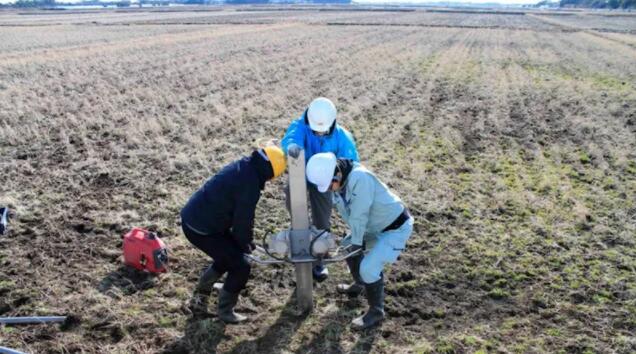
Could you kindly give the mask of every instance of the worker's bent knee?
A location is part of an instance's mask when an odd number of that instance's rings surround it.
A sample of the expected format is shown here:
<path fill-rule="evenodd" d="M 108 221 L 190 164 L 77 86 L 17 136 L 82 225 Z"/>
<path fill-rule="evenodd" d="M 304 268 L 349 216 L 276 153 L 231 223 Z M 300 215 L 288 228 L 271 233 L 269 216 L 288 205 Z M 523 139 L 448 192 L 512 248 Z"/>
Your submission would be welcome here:
<path fill-rule="evenodd" d="M 236 260 L 232 265 L 232 271 L 234 271 L 238 273 L 245 273 L 249 274 L 251 270 L 251 264 L 242 257 L 241 258 Z"/>
<path fill-rule="evenodd" d="M 233 267 L 229 271 L 224 285 L 224 289 L 229 292 L 235 293 L 239 292 L 244 289 L 248 281 L 251 270 L 251 266 L 247 261 L 238 263 Z"/>
<path fill-rule="evenodd" d="M 367 284 L 373 283 L 377 281 L 381 278 L 382 264 L 378 265 L 368 261 L 366 256 L 362 261 L 360 267 L 360 276 L 363 282 Z"/>
<path fill-rule="evenodd" d="M 231 272 L 239 276 L 247 278 L 251 271 L 251 267 L 250 263 L 249 263 L 243 259 L 241 259 L 234 262 L 228 266 L 228 272 Z"/>

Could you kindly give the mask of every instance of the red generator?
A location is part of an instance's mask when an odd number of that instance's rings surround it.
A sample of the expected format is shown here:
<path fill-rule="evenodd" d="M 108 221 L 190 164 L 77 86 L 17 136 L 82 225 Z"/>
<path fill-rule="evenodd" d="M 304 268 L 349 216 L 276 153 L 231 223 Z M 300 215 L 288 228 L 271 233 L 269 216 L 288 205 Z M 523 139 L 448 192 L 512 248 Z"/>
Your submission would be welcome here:
<path fill-rule="evenodd" d="M 163 241 L 153 232 L 139 228 L 134 228 L 124 236 L 123 245 L 124 261 L 126 265 L 129 265 L 139 270 L 146 271 L 153 273 L 161 273 L 167 271 L 168 256 L 166 247 Z"/>

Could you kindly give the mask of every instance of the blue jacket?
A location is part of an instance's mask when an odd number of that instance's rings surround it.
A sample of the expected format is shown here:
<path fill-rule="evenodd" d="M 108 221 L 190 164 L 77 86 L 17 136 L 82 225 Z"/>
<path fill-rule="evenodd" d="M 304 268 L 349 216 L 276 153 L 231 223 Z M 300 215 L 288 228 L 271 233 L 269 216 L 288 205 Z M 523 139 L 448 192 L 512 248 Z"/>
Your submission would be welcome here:
<path fill-rule="evenodd" d="M 253 237 L 253 229 L 256 206 L 266 181 L 273 177 L 273 171 L 270 163 L 266 161 L 255 151 L 252 155 L 231 163 L 206 182 L 199 190 L 194 193 L 181 211 L 182 222 L 199 234 L 213 236 L 222 236 L 230 235 L 241 249 L 247 252 Z"/>
<path fill-rule="evenodd" d="M 283 151 L 287 154 L 287 151 L 290 144 L 297 144 L 305 150 L 305 162 L 307 163 L 311 156 L 318 153 L 327 152 L 331 152 L 335 154 L 337 158 L 344 158 L 359 161 L 358 153 L 356 147 L 355 142 L 351 134 L 344 128 L 334 122 L 328 134 L 324 136 L 318 136 L 313 133 L 309 125 L 307 117 L 307 111 L 305 111 L 302 116 L 292 122 L 288 128 L 283 138 L 281 143 Z"/>
<path fill-rule="evenodd" d="M 337 193 L 333 194 L 334 203 L 344 221 L 348 224 L 351 231 L 351 244 L 362 245 L 364 241 L 372 241 L 403 212 L 404 207 L 400 198 L 395 195 L 370 171 L 358 163 L 354 162 L 352 170 L 345 179 L 343 188 Z"/>

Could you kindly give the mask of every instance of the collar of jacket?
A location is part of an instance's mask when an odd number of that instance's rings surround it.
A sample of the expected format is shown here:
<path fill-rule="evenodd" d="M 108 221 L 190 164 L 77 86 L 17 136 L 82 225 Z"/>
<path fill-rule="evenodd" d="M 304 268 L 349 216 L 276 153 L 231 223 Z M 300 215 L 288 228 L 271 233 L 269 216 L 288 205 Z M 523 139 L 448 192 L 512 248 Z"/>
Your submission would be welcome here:
<path fill-rule="evenodd" d="M 308 115 L 308 109 L 306 109 L 302 115 L 305 125 L 309 127 L 310 131 L 311 129 L 311 128 L 309 124 Z M 335 130 L 337 122 L 335 119 L 329 130 L 327 135 L 322 136 L 322 137 L 331 135 Z M 313 135 L 313 130 L 312 133 Z"/>
<path fill-rule="evenodd" d="M 250 162 L 255 169 L 259 180 L 259 189 L 264 190 L 265 182 L 269 180 L 274 176 L 273 169 L 270 162 L 265 160 L 259 153 L 257 150 L 254 150 L 250 158 Z"/>

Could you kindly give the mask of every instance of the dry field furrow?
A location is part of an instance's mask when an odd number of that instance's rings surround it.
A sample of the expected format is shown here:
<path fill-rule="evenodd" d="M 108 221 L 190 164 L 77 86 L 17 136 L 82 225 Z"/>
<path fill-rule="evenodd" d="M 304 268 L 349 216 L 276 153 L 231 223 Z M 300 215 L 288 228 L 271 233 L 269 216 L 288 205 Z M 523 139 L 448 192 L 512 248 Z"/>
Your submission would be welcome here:
<path fill-rule="evenodd" d="M 189 26 L 173 27 L 153 26 L 134 27 L 128 26 L 115 26 L 103 27 L 98 31 L 91 30 L 94 26 L 59 25 L 61 26 L 52 26 L 46 30 L 38 26 L 20 28 L 18 32 L 13 27 L 0 27 L 0 40 L 3 44 L 1 55 L 14 54 L 44 49 L 53 49 L 60 50 L 69 47 L 80 46 L 84 44 L 96 45 L 100 43 L 106 43 L 142 37 L 150 37 L 155 35 L 169 33 L 173 34 L 184 32 L 201 30 L 200 28 Z"/>
<path fill-rule="evenodd" d="M 599 46 L 605 47 L 613 53 L 616 52 L 628 57 L 636 55 L 636 48 L 632 45 L 623 42 L 619 40 L 615 40 L 612 38 L 605 38 L 604 34 L 600 34 L 592 31 L 593 32 L 584 32 L 579 34 L 582 36 L 589 36 L 589 42 L 592 42 Z M 629 73 L 633 73 L 631 66 L 625 68 Z"/>
<path fill-rule="evenodd" d="M 632 14 L 616 15 L 607 14 L 603 15 L 597 15 L 587 13 L 589 14 L 578 14 L 570 16 L 562 16 L 538 15 L 538 17 L 548 22 L 560 25 L 581 29 L 597 30 L 613 32 L 617 32 L 634 33 L 636 30 L 636 16 Z"/>
<path fill-rule="evenodd" d="M 254 88 L 255 71 L 253 68 L 259 67 L 266 72 L 283 73 L 285 64 L 283 60 L 278 60 L 277 56 L 295 55 L 300 58 L 306 49 L 300 47 L 294 52 L 293 47 L 287 46 L 286 51 L 278 51 L 274 46 L 272 54 L 266 58 L 259 54 L 264 49 L 257 47 L 241 47 L 248 55 L 243 58 L 235 55 L 238 49 L 214 50 L 214 55 L 207 57 L 206 50 L 202 52 L 199 44 L 190 43 L 184 47 L 188 49 L 189 53 L 179 50 L 180 54 L 176 56 L 168 55 L 161 62 L 162 52 L 150 60 L 130 60 L 124 63 L 117 63 L 116 67 L 123 71 L 121 78 L 115 71 L 112 78 L 107 77 L 107 88 L 101 88 L 97 90 L 127 91 L 128 95 L 118 95 L 122 100 L 135 95 L 134 87 L 139 86 L 133 72 L 146 72 L 145 80 L 164 87 L 171 91 L 179 90 L 184 78 L 190 78 L 184 100 L 213 99 L 225 90 L 238 91 L 238 95 L 244 93 L 241 87 L 248 86 Z M 62 92 L 74 93 L 74 86 L 81 91 L 93 92 L 97 87 L 87 87 L 83 81 L 93 67 L 113 67 L 113 63 L 103 62 L 82 64 L 78 62 L 74 66 L 78 73 L 66 81 L 69 88 L 61 88 Z M 59 82 L 57 71 L 61 73 L 66 65 L 62 62 L 59 68 L 53 67 L 44 79 L 54 85 Z M 6 112 L 10 111 L 12 107 L 18 107 L 25 104 L 14 100 L 12 91 L 8 91 Z M 337 45 L 352 51 L 352 55 L 355 51 L 355 45 L 351 41 L 357 38 L 350 36 Z M 181 64 L 186 70 L 178 70 L 166 75 L 164 67 L 177 67 Z M 224 70 L 211 70 L 220 63 L 224 63 Z M 197 75 L 206 73 L 210 76 L 200 81 Z M 230 110 L 236 109 L 236 114 L 241 114 L 240 109 L 228 104 Z M 224 112 L 221 117 L 231 117 L 234 112 Z M 63 111 L 53 111 L 54 116 L 63 116 Z M 312 40 L 300 37 L 299 43 Z M 329 61 L 319 59 L 320 63 L 329 65 Z M 147 127 L 140 126 L 139 131 L 147 131 Z M 260 84 L 274 84 L 275 82 L 264 81 Z M 183 66 L 182 63 L 193 63 L 197 66 L 188 65 Z M 292 76 L 286 75 L 287 80 L 295 80 Z M 21 80 L 15 80 L 12 85 L 19 84 Z M 130 106 L 123 101 L 122 107 Z M 42 75 L 34 70 L 33 75 Z M 152 99 L 145 93 L 146 99 Z M 231 41 L 224 44 L 231 46 Z M 259 43 L 257 39 L 251 43 Z M 267 68 L 273 64 L 274 68 Z M 311 63 L 311 65 L 322 65 Z M 47 108 L 43 107 L 45 113 Z"/>
<path fill-rule="evenodd" d="M 632 48 L 636 48 L 636 34 L 632 34 L 610 33 L 596 33 L 601 36 L 602 36 L 611 40 L 617 41 L 624 44 L 631 46 Z"/>
<path fill-rule="evenodd" d="M 296 26 L 293 24 L 274 24 L 276 25 L 254 26 L 255 27 L 247 26 L 235 28 L 215 28 L 176 34 L 172 33 L 156 35 L 149 38 L 132 39 L 104 44 L 86 45 L 61 49 L 48 49 L 40 52 L 30 53 L 27 57 L 24 53 L 16 54 L 0 55 L 0 65 L 10 66 L 13 65 L 28 65 L 32 63 L 38 63 L 49 61 L 64 60 L 68 58 L 101 55 L 107 55 L 113 52 L 128 50 L 142 50 L 149 47 L 164 46 L 168 46 L 178 42 L 189 41 L 205 40 L 220 36 L 235 35 L 243 33 L 251 33 L 275 29 Z"/>
<path fill-rule="evenodd" d="M 140 61 L 134 57 L 118 64 L 121 69 L 125 71 L 124 77 L 127 77 L 135 72 L 143 71 L 151 74 L 162 75 L 161 67 L 173 65 L 177 67 L 179 63 L 195 62 L 199 67 L 189 68 L 189 75 L 200 72 L 200 70 L 208 70 L 219 62 L 227 61 L 229 57 L 237 53 L 237 48 L 228 50 L 212 49 L 209 56 L 204 52 L 209 50 L 202 47 L 213 45 L 205 42 L 187 43 L 189 44 L 180 47 L 187 48 L 187 52 L 179 49 L 179 56 L 167 55 L 165 59 L 171 62 L 162 62 L 159 56 L 151 56 L 152 60 Z M 260 45 L 256 47 L 242 47 L 238 52 L 244 51 L 249 55 L 244 58 L 236 57 L 224 65 L 229 68 L 231 73 L 240 73 L 240 68 L 245 68 L 248 61 L 258 61 L 258 66 L 265 65 L 265 61 L 271 62 L 267 65 L 286 65 L 276 57 L 289 56 L 300 57 L 305 49 L 300 47 L 295 51 L 293 46 L 280 51 L 275 47 L 263 49 Z M 250 80 L 244 80 L 240 77 L 234 80 L 227 76 L 225 81 L 221 80 L 220 72 L 209 72 L 211 76 L 208 81 L 220 85 L 224 88 L 235 82 L 240 85 L 249 84 Z M 352 56 L 357 51 L 355 43 L 357 37 L 348 35 L 346 39 L 341 37 L 339 45 L 342 49 L 347 48 Z M 370 40 L 379 42 L 386 39 L 381 36 L 377 36 L 377 31 L 358 31 Z M 307 58 L 312 65 L 332 65 L 317 56 Z M 77 70 L 87 71 L 96 65 L 91 63 L 84 65 L 80 65 Z M 297 44 L 302 46 L 305 41 L 311 44 L 312 40 L 305 38 L 299 38 Z M 246 72 L 245 77 L 251 77 L 253 70 Z M 89 72 L 74 76 L 80 79 Z M 165 82 L 168 86 L 173 79 L 167 78 Z M 262 68 L 266 71 L 277 71 L 276 69 Z M 106 67 L 107 63 L 100 63 L 99 66 Z M 252 43 L 264 43 L 256 40 Z M 163 56 L 163 52 L 157 54 Z M 215 86 L 209 88 L 214 90 Z"/>
<path fill-rule="evenodd" d="M 354 11 L 323 11 L 308 9 L 297 11 L 276 10 L 251 12 L 229 10 L 198 12 L 164 11 L 132 11 L 128 10 L 106 11 L 100 13 L 82 12 L 72 12 L 43 16 L 38 13 L 22 13 L 18 15 L 7 15 L 0 17 L 0 26 L 24 26 L 86 24 L 102 25 L 189 24 L 197 25 L 212 24 L 267 24 L 285 22 L 297 22 L 313 24 L 323 24 L 332 23 L 344 25 L 387 25 L 480 28 L 508 28 L 512 29 L 549 31 L 562 27 L 560 23 L 552 24 L 544 19 L 522 14 L 481 14 L 477 13 L 466 16 L 450 13 L 435 13 L 418 10 L 408 12 Z"/>
<path fill-rule="evenodd" d="M 555 26 L 525 15 L 504 15 L 482 14 L 472 14 L 469 16 L 459 16 L 456 14 L 432 13 L 415 11 L 417 12 L 395 13 L 387 14 L 383 16 L 373 15 L 362 16 L 355 18 L 334 18 L 324 19 L 330 22 L 336 22 L 340 24 L 351 24 L 402 25 L 425 26 L 461 27 L 470 28 L 502 28 L 521 29 L 544 30 L 555 30 Z"/>
<path fill-rule="evenodd" d="M 323 23 L 331 20 L 338 21 L 342 20 L 349 21 L 355 21 L 366 18 L 377 18 L 378 14 L 369 15 L 364 12 L 330 12 L 308 11 L 259 11 L 257 12 L 225 12 L 220 16 L 199 16 L 191 18 L 173 19 L 151 19 L 144 21 L 135 21 L 130 23 L 139 24 L 150 24 L 154 23 L 171 24 L 187 23 L 194 24 L 241 24 L 264 23 L 297 22 L 310 24 Z"/>
<path fill-rule="evenodd" d="M 6 13 L 0 17 L 0 26 L 30 26 L 84 24 L 111 24 L 126 23 L 133 19 L 136 21 L 164 19 L 166 20 L 189 19 L 202 17 L 225 16 L 230 12 L 218 11 L 192 12 L 183 12 L 167 11 L 163 12 L 153 11 L 135 11 L 107 10 L 102 12 L 98 11 L 85 11 L 83 12 L 73 11 L 43 15 L 42 13 L 24 11 L 16 14 Z"/>

